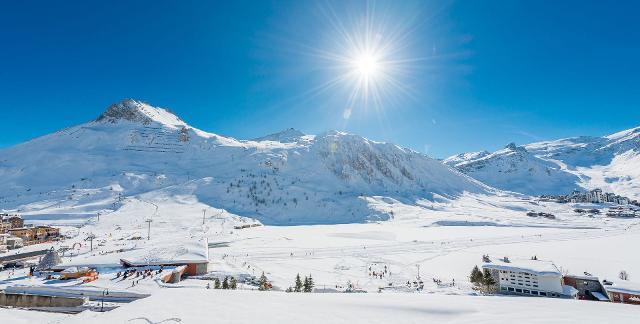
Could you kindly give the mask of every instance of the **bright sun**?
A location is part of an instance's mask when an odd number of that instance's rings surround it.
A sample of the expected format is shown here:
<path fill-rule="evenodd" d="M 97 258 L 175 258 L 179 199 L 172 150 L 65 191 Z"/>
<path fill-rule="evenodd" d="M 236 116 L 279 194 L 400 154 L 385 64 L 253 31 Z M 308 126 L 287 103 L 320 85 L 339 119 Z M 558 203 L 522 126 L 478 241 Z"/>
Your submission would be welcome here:
<path fill-rule="evenodd" d="M 426 58 L 407 56 L 413 45 L 411 34 L 415 28 L 413 19 L 405 21 L 405 17 L 395 17 L 389 13 L 396 11 L 374 6 L 366 1 L 366 10 L 362 15 L 340 14 L 330 6 L 323 11 L 327 20 L 327 30 L 326 41 L 321 42 L 322 46 L 318 47 L 312 43 L 303 45 L 301 51 L 320 63 L 319 67 L 323 70 L 326 79 L 309 91 L 310 97 L 324 92 L 335 91 L 335 98 L 343 108 L 342 119 L 349 120 L 355 110 L 367 111 L 383 114 L 386 108 L 397 105 L 404 96 L 414 95 L 408 85 L 410 78 Z"/>
<path fill-rule="evenodd" d="M 368 78 L 373 76 L 379 68 L 379 64 L 373 56 L 365 54 L 357 58 L 354 62 L 354 66 L 360 75 Z"/>

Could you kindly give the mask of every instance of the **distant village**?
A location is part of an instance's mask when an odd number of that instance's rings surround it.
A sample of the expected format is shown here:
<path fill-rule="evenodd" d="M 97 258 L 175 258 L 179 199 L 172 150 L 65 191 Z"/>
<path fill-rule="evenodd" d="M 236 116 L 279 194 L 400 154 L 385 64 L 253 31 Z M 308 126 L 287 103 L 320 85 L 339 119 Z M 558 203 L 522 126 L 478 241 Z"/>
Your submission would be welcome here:
<path fill-rule="evenodd" d="M 540 196 L 540 201 L 551 201 L 561 203 L 612 203 L 622 205 L 634 205 L 640 207 L 640 202 L 637 200 L 632 200 L 629 198 L 612 193 L 604 192 L 600 189 L 594 189 L 586 192 L 582 192 L 578 190 L 575 190 L 571 193 L 567 195 L 544 195 Z"/>
<path fill-rule="evenodd" d="M 539 197 L 539 201 L 546 201 L 562 203 L 575 203 L 608 204 L 610 205 L 605 214 L 607 217 L 618 218 L 629 218 L 640 217 L 640 203 L 639 201 L 611 193 L 604 192 L 600 189 L 596 189 L 586 192 L 582 192 L 575 190 L 571 194 L 555 196 L 551 195 L 544 195 Z M 591 217 L 601 214 L 601 210 L 597 208 L 584 209 L 582 208 L 577 208 L 573 211 L 578 214 L 584 214 Z M 535 217 L 544 217 L 550 219 L 556 219 L 555 215 L 549 213 L 529 211 L 526 216 Z"/>
<path fill-rule="evenodd" d="M 20 216 L 16 214 L 0 213 L 0 253 L 13 249 L 17 249 L 29 245 L 43 243 L 58 240 L 60 239 L 60 232 L 59 228 L 47 226 L 25 226 L 24 221 Z"/>

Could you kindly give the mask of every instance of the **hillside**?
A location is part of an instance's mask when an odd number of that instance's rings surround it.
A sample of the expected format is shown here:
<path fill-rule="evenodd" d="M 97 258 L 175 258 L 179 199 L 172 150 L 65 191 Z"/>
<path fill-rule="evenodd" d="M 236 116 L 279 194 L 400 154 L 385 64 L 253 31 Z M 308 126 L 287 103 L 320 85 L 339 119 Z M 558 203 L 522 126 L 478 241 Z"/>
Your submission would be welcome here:
<path fill-rule="evenodd" d="M 59 131 L 1 151 L 0 170 L 0 209 L 17 210 L 25 214 L 27 218 L 87 218 L 94 214 L 117 209 L 126 197 L 147 194 L 179 196 L 191 196 L 212 207 L 224 209 L 234 214 L 258 219 L 269 224 L 304 224 L 362 222 L 388 219 L 393 216 L 371 208 L 366 197 L 383 196 L 410 203 L 422 198 L 433 199 L 434 195 L 454 198 L 466 192 L 489 193 L 492 189 L 422 154 L 391 144 L 371 141 L 356 135 L 333 131 L 313 136 L 291 129 L 254 140 L 239 140 L 206 132 L 192 127 L 166 109 L 154 107 L 136 100 L 126 100 L 111 106 L 94 121 Z"/>

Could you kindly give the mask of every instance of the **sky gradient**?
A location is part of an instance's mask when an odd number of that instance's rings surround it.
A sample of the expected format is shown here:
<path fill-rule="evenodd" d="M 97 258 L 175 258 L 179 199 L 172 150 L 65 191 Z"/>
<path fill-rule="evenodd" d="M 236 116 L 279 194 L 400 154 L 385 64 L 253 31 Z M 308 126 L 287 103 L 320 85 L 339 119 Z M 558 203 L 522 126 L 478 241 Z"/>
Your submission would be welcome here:
<path fill-rule="evenodd" d="M 640 8 L 638 1 L 595 2 L 573 1 L 483 1 L 442 2 L 380 1 L 237 1 L 218 3 L 211 1 L 67 1 L 59 2 L 17 1 L 0 4 L 0 111 L 4 130 L 0 139 L 0 149 L 95 118 L 110 104 L 125 98 L 141 99 L 153 105 L 170 108 L 190 125 L 207 131 L 247 140 L 291 127 L 313 134 L 336 128 L 375 140 L 392 142 L 441 158 L 460 152 L 497 149 L 511 142 L 522 143 L 580 135 L 603 135 L 640 125 L 640 23 L 636 16 Z M 316 54 L 344 50 L 335 43 L 341 38 L 335 27 L 338 23 L 354 34 L 364 18 L 377 29 L 382 40 L 394 31 L 402 32 L 396 55 L 407 62 L 397 80 L 399 89 L 385 89 L 384 105 L 374 108 L 355 105 L 348 119 L 344 113 L 349 88 L 342 87 L 313 91 L 338 74 L 331 61 Z"/>

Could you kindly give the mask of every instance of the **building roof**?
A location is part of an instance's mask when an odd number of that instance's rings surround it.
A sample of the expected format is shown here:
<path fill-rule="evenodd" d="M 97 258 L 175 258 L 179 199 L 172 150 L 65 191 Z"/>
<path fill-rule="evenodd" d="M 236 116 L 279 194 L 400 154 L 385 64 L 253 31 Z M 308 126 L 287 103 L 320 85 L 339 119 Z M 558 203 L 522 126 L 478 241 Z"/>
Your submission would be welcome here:
<path fill-rule="evenodd" d="M 589 275 L 580 275 L 568 274 L 570 275 L 565 275 L 564 277 L 577 279 L 582 280 L 598 281 L 599 283 L 599 278 L 595 276 Z"/>
<path fill-rule="evenodd" d="M 574 296 L 578 294 L 579 292 L 579 290 L 572 286 L 566 285 L 562 285 L 562 294 L 566 296 Z"/>
<path fill-rule="evenodd" d="M 603 285 L 607 292 L 613 292 L 624 293 L 629 294 L 640 295 L 640 283 L 632 282 L 624 280 L 620 280 L 615 282 L 611 285 Z"/>
<path fill-rule="evenodd" d="M 594 297 L 600 301 L 609 301 L 609 298 L 601 293 L 599 292 L 590 291 L 590 294 Z"/>
<path fill-rule="evenodd" d="M 534 273 L 539 276 L 561 276 L 560 272 L 553 262 L 540 260 L 519 259 L 511 260 L 509 262 L 505 262 L 501 259 L 496 259 L 489 263 L 486 263 L 481 266 L 485 269 L 504 270 L 510 271 Z"/>

